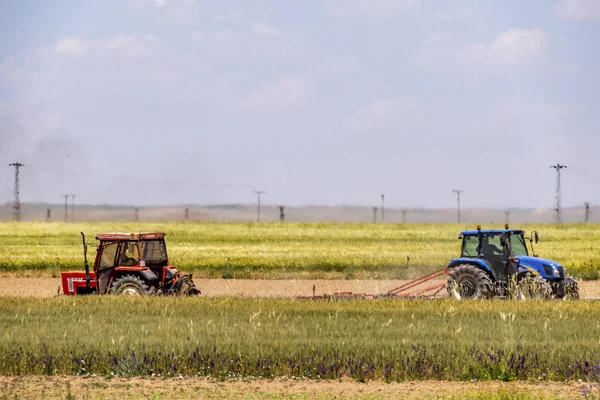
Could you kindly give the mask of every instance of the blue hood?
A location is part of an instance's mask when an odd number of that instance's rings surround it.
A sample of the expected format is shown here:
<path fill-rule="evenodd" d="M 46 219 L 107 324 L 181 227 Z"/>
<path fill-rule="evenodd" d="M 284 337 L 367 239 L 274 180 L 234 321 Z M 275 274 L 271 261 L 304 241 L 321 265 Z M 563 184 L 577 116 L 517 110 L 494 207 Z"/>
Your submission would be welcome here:
<path fill-rule="evenodd" d="M 524 256 L 517 257 L 519 264 L 519 272 L 532 272 L 532 270 L 536 271 L 541 277 L 548 279 L 564 278 L 564 269 L 562 265 L 555 261 L 538 257 Z"/>

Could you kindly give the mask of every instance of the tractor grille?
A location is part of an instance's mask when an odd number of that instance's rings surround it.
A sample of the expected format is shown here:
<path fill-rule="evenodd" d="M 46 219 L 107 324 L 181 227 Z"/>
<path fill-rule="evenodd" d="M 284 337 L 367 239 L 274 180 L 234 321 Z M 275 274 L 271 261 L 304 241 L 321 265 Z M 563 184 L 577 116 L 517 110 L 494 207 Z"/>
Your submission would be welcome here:
<path fill-rule="evenodd" d="M 554 271 L 552 266 L 544 264 L 543 267 L 544 267 L 544 271 L 546 275 L 554 276 Z M 561 278 L 565 277 L 564 276 L 564 268 L 561 266 L 557 266 L 556 268 L 559 274 L 558 276 Z"/>

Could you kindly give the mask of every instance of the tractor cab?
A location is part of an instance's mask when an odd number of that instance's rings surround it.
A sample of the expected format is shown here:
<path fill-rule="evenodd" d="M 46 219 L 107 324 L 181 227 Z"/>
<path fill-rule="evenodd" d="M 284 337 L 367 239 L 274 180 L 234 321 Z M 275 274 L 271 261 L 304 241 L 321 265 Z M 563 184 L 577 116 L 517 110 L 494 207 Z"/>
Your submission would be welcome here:
<path fill-rule="evenodd" d="M 468 297 L 488 297 L 496 295 L 505 296 L 512 281 L 518 286 L 533 285 L 548 293 L 557 297 L 565 297 L 568 291 L 572 297 L 578 297 L 578 289 L 576 281 L 571 276 L 565 276 L 563 266 L 556 262 L 551 260 L 540 258 L 536 255 L 533 247 L 539 240 L 539 233 L 534 231 L 529 237 L 525 236 L 525 231 L 517 229 L 512 229 L 506 224 L 504 229 L 482 230 L 480 225 L 476 230 L 462 231 L 458 239 L 462 239 L 461 254 L 459 258 L 452 259 L 448 266 L 450 276 L 448 282 L 448 294 L 453 297 L 461 298 Z M 527 241 L 531 248 L 531 254 L 528 249 Z"/>
<path fill-rule="evenodd" d="M 511 230 L 507 227 L 503 230 L 482 230 L 479 226 L 478 229 L 461 232 L 462 243 L 461 254 L 460 258 L 477 260 L 486 266 L 497 281 L 506 282 L 518 270 L 515 265 L 515 261 L 520 257 L 528 257 L 529 255 L 526 243 L 525 232 L 522 230 Z"/>
<path fill-rule="evenodd" d="M 119 294 L 133 294 L 137 295 L 152 294 L 198 294 L 199 290 L 195 286 L 192 280 L 192 275 L 181 274 L 175 267 L 170 265 L 164 238 L 166 233 L 103 233 L 96 236 L 98 243 L 95 261 L 93 267 L 93 272 L 89 271 L 87 260 L 87 245 L 85 241 L 85 237 L 82 232 L 84 246 L 85 270 L 85 281 L 79 272 L 69 272 L 63 273 L 63 293 L 68 294 L 106 293 Z"/>

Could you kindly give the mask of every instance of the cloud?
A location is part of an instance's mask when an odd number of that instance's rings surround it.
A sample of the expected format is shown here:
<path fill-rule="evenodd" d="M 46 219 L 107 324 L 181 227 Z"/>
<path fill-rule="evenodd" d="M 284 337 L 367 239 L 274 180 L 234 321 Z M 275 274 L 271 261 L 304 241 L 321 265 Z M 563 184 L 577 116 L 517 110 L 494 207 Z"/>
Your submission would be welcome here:
<path fill-rule="evenodd" d="M 117 91 L 123 89 L 123 85 L 129 85 L 140 81 L 163 82 L 172 79 L 175 69 L 171 67 L 175 62 L 182 63 L 181 59 L 175 60 L 153 35 L 125 35 L 121 34 L 87 40 L 71 37 L 62 38 L 53 45 L 39 49 L 28 55 L 10 58 L 0 65 L 0 89 L 9 93 L 13 91 L 17 100 L 37 104 L 43 102 L 64 101 L 68 98 L 81 98 L 86 96 L 85 91 L 91 96 L 95 93 L 105 93 L 112 90 Z"/>
<path fill-rule="evenodd" d="M 236 9 L 231 9 L 224 13 L 220 14 L 215 18 L 215 22 L 220 23 L 239 23 L 245 20 L 244 12 L 240 8 L 234 8 Z"/>
<path fill-rule="evenodd" d="M 347 129 L 358 131 L 362 131 L 384 127 L 398 118 L 401 113 L 404 113 L 408 110 L 413 108 L 411 104 L 398 97 L 391 97 L 378 99 L 357 110 L 354 114 L 344 121 L 343 126 Z"/>
<path fill-rule="evenodd" d="M 255 22 L 251 27 L 253 34 L 260 38 L 264 39 L 268 39 L 273 38 L 279 36 L 279 31 L 278 29 L 263 23 Z"/>
<path fill-rule="evenodd" d="M 155 18 L 158 22 L 178 25 L 183 27 L 192 28 L 201 24 L 202 20 L 201 8 L 195 0 L 128 0 L 129 12 L 134 15 L 141 17 L 142 16 L 146 17 L 150 16 Z"/>
<path fill-rule="evenodd" d="M 565 104 L 557 104 L 542 102 L 528 101 L 518 96 L 511 96 L 505 100 L 494 109 L 491 114 L 492 117 L 497 117 L 498 120 L 505 120 L 508 118 L 512 120 L 527 121 L 532 121 L 540 123 L 545 123 L 549 121 L 565 120 L 576 116 L 578 110 L 573 105 Z"/>
<path fill-rule="evenodd" d="M 469 22 L 473 23 L 482 24 L 486 19 L 484 14 L 473 9 L 463 8 L 452 8 L 447 10 L 442 10 L 434 13 L 433 16 L 432 21 L 439 24 L 456 23 L 462 23 Z"/>
<path fill-rule="evenodd" d="M 71 180 L 66 181 L 57 170 L 70 170 L 74 165 L 85 166 L 87 158 L 86 150 L 68 129 L 65 122 L 60 116 L 44 111 L 49 107 L 33 107 L 20 104 L 0 104 L 0 160 L 8 162 L 18 161 L 25 164 L 23 179 L 26 184 L 23 189 L 23 200 L 42 198 L 50 193 L 58 199 L 61 192 L 70 184 L 75 183 Z M 0 192 L 4 198 L 9 198 L 9 185 L 4 185 L 5 175 L 0 180 L 2 188 Z"/>
<path fill-rule="evenodd" d="M 393 19 L 404 14 L 409 14 L 416 10 L 419 3 L 417 0 L 370 0 L 366 1 L 362 0 L 333 0 L 329 2 L 329 13 L 334 16 L 340 18 L 355 15 L 361 16 L 373 20 L 386 20 Z"/>
<path fill-rule="evenodd" d="M 532 29 L 530 30 L 517 28 L 513 28 L 498 35 L 496 39 L 490 44 L 475 44 L 468 47 L 466 51 L 459 52 L 456 58 L 460 61 L 507 67 L 513 67 L 530 65 L 536 62 L 545 52 L 547 45 L 547 38 L 545 32 L 539 29 Z"/>
<path fill-rule="evenodd" d="M 306 103 L 314 89 L 314 82 L 306 77 L 299 75 L 284 75 L 277 82 L 267 85 L 260 89 L 252 93 L 247 98 L 243 108 L 252 111 L 277 111 L 297 107 Z"/>
<path fill-rule="evenodd" d="M 121 55 L 136 56 L 145 56 L 155 54 L 159 48 L 159 42 L 157 38 L 152 35 L 135 35 L 115 34 L 117 35 L 106 36 L 91 40 L 83 40 L 79 38 L 65 38 L 58 40 L 54 46 L 54 50 L 58 53 L 67 53 L 80 52 L 88 54 L 91 56 L 98 55 L 103 55 L 106 53 L 120 53 Z"/>
<path fill-rule="evenodd" d="M 75 53 L 79 52 L 82 48 L 83 42 L 81 38 L 75 37 L 65 37 L 56 42 L 54 48 L 56 52 L 61 53 Z"/>
<path fill-rule="evenodd" d="M 596 0 L 560 0 L 555 2 L 553 8 L 555 13 L 560 16 L 567 18 L 576 18 L 580 19 L 591 18 L 595 19 L 600 18 L 600 1 Z"/>
<path fill-rule="evenodd" d="M 519 143 L 519 145 L 511 147 L 511 154 L 543 159 L 550 154 L 564 154 L 577 141 L 571 131 L 575 130 L 576 122 L 580 116 L 578 107 L 572 104 L 554 102 L 514 95 L 504 99 L 484 114 L 480 120 L 481 130 L 489 133 L 484 140 L 490 144 L 503 140 L 507 143 Z"/>

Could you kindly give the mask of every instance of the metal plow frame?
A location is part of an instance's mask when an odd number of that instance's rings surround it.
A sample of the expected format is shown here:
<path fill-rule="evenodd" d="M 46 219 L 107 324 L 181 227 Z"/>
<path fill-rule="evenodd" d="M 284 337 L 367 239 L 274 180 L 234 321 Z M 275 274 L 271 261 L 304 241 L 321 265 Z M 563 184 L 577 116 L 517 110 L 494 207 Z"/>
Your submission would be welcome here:
<path fill-rule="evenodd" d="M 446 282 L 423 287 L 419 287 L 423 284 L 432 280 L 450 274 L 447 267 L 412 280 L 398 287 L 394 288 L 383 294 L 370 294 L 364 293 L 342 292 L 315 296 L 315 286 L 313 285 L 313 296 L 297 296 L 296 299 L 305 300 L 330 300 L 353 299 L 395 298 L 441 298 L 440 294 L 446 286 Z"/>

